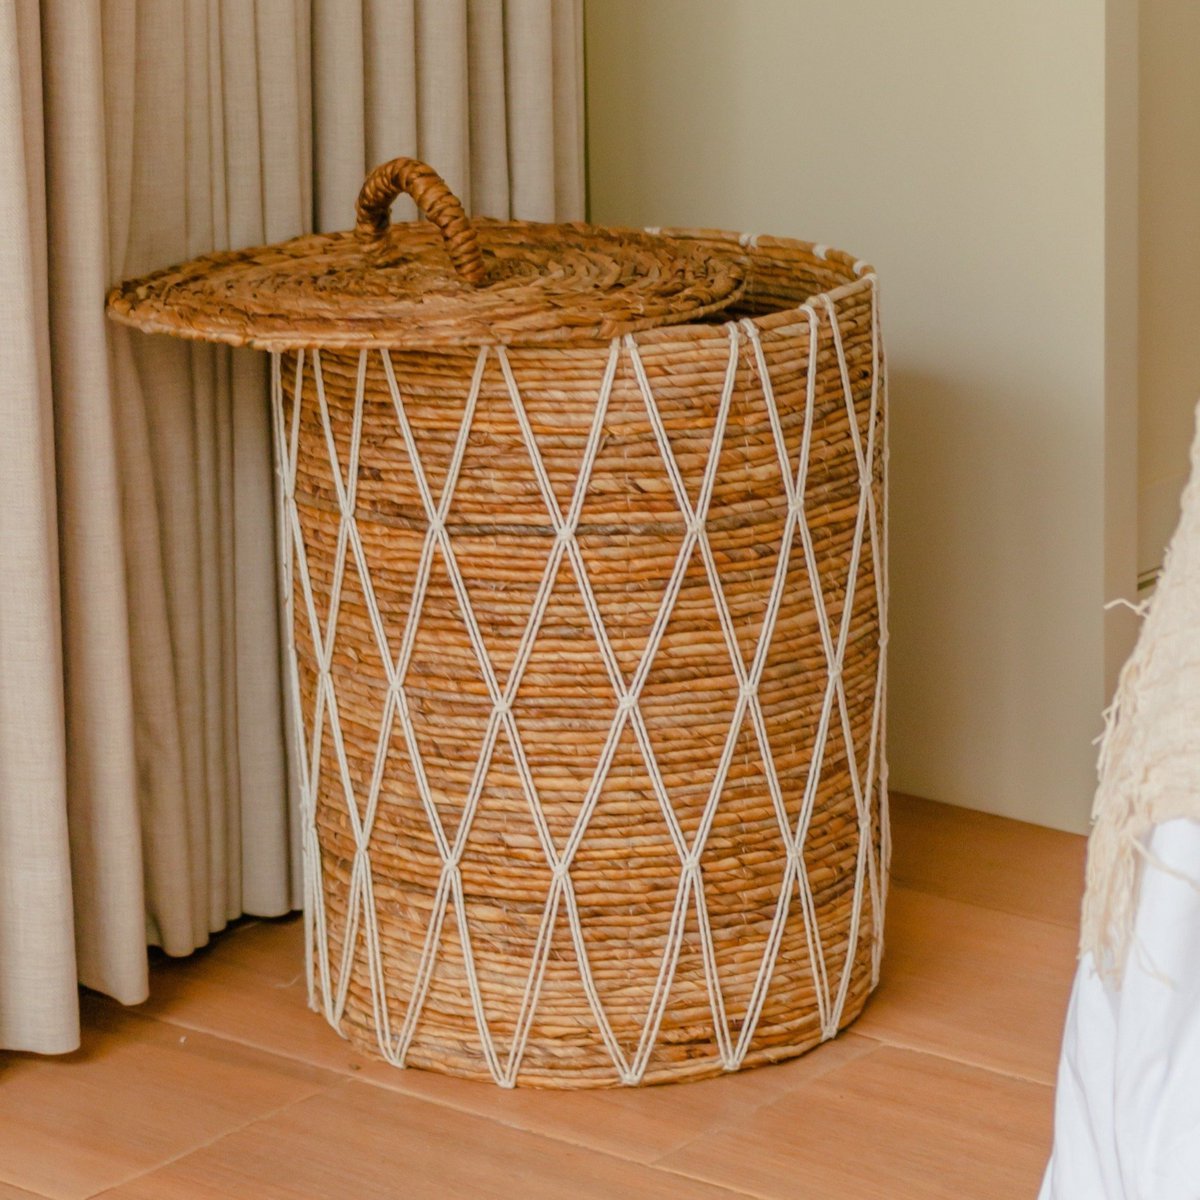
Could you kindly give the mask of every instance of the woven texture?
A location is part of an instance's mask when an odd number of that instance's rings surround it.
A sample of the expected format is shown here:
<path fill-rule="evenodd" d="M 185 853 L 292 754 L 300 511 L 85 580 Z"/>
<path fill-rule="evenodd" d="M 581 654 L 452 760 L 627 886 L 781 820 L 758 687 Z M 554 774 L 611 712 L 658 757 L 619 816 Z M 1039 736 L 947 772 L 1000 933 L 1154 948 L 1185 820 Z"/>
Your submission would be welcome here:
<path fill-rule="evenodd" d="M 748 262 L 746 292 L 721 323 L 678 324 L 616 339 L 542 347 L 336 348 L 273 354 L 285 598 L 290 610 L 306 833 L 308 951 L 313 1004 L 358 1045 L 393 1062 L 520 1085 L 605 1086 L 698 1077 L 795 1055 L 832 1036 L 858 1014 L 878 976 L 886 886 L 884 388 L 873 272 L 843 255 L 799 242 L 676 230 L 669 237 L 704 261 Z"/>
<path fill-rule="evenodd" d="M 745 283 L 741 254 L 717 255 L 641 232 L 602 229 L 581 224 L 469 221 L 459 202 L 430 167 L 411 159 L 397 159 L 374 170 L 360 193 L 355 231 L 299 237 L 276 245 L 209 255 L 118 286 L 108 296 L 110 316 L 142 330 L 270 350 L 318 346 L 326 348 L 520 345 L 602 338 L 703 316 L 736 301 Z M 411 194 L 430 220 L 388 226 L 388 207 L 401 191 Z"/>

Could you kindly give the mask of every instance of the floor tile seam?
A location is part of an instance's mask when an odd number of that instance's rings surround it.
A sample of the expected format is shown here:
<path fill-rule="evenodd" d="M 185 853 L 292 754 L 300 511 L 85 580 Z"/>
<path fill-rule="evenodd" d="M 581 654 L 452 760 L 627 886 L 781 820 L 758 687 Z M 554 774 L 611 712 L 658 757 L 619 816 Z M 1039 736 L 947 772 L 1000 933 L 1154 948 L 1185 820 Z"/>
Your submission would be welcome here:
<path fill-rule="evenodd" d="M 254 1126 L 274 1119 L 290 1109 L 325 1093 L 333 1091 L 345 1085 L 348 1080 L 337 1078 L 271 1109 L 257 1114 L 231 1128 L 225 1130 L 211 1138 L 192 1146 L 149 1167 L 135 1172 L 108 1185 L 98 1192 L 90 1192 L 77 1200 L 99 1200 L 110 1192 L 128 1185 L 209 1149 L 227 1139 L 244 1132 Z"/>
<path fill-rule="evenodd" d="M 656 1161 L 657 1162 L 640 1164 L 662 1174 L 700 1184 L 732 1197 L 744 1197 L 748 1200 L 780 1200 L 779 1194 L 731 1188 L 727 1182 L 719 1182 L 685 1169 L 681 1169 Z M 798 1196 L 790 1200 L 802 1200 Z M 672 1155 L 680 1151 L 671 1151 Z"/>
<path fill-rule="evenodd" d="M 1051 1089 L 1055 1088 L 1055 1080 L 1038 1077 L 1012 1069 L 1007 1069 L 983 1062 L 978 1059 L 965 1058 L 908 1040 L 902 1040 L 856 1029 L 857 1036 L 876 1042 L 879 1046 L 907 1051 L 941 1061 L 963 1066 L 1008 1080 Z"/>
<path fill-rule="evenodd" d="M 489 1113 L 446 1097 L 430 1096 L 381 1079 L 377 1075 L 365 1075 L 354 1076 L 354 1081 L 413 1099 L 429 1102 L 456 1114 L 483 1118 L 516 1131 L 543 1137 L 583 1150 L 599 1152 L 634 1164 L 650 1166 L 696 1139 L 686 1134 L 680 1141 L 663 1149 L 650 1152 L 647 1156 L 625 1156 L 609 1151 L 593 1142 L 582 1140 L 565 1131 L 550 1130 L 536 1125 L 524 1118 L 508 1118 L 502 1113 Z M 781 1097 L 781 1093 L 771 1093 L 760 1101 L 748 1103 L 737 1115 L 738 1120 L 746 1119 Z M 690 1081 L 660 1086 L 692 1087 Z M 544 1093 L 552 1089 L 536 1089 Z M 649 1089 L 626 1089 L 644 1091 Z"/>
<path fill-rule="evenodd" d="M 268 1045 L 261 1041 L 237 1036 L 215 1028 L 211 1025 L 155 1013 L 140 1013 L 130 1010 L 130 1015 L 181 1030 L 204 1035 L 240 1048 L 250 1050 L 294 1064 L 329 1073 L 338 1077 L 338 1081 L 355 1080 L 360 1076 L 362 1068 L 336 1066 L 304 1056 L 298 1052 L 289 1052 L 274 1044 Z M 332 1036 L 337 1037 L 336 1031 L 331 1030 Z"/>
<path fill-rule="evenodd" d="M 767 1064 L 757 1067 L 725 1073 L 707 1079 L 683 1081 L 650 1087 L 640 1087 L 581 1089 L 561 1089 L 567 1091 L 602 1093 L 608 1095 L 636 1092 L 656 1092 L 664 1088 L 704 1086 L 731 1075 L 753 1078 L 757 1072 L 808 1060 L 828 1046 L 844 1046 L 855 1039 L 873 1044 L 840 1063 L 832 1065 L 810 1076 L 813 1081 L 877 1051 L 878 1039 L 858 1035 L 849 1027 L 838 1038 L 821 1044 L 802 1054 L 775 1065 Z M 446 1098 L 427 1096 L 396 1083 L 391 1083 L 374 1074 L 355 1076 L 356 1081 L 417 1098 L 429 1100 L 451 1110 L 471 1115 L 481 1115 L 515 1129 L 545 1136 L 586 1149 L 594 1148 L 591 1144 L 488 1114 L 481 1114 L 479 1110 Z M 765 1093 L 761 1099 L 746 1101 L 739 1110 L 735 1118 L 740 1121 L 752 1116 L 783 1097 L 790 1088 Z M 638 1158 L 627 1161 L 651 1164 L 694 1140 L 690 1135 L 677 1144 L 657 1153 L 657 1157 Z M 409 1068 L 408 1072 L 428 1076 L 438 1073 Z M 536 1091 L 546 1095 L 555 1089 L 519 1089 L 527 1092 Z M 393 1068 L 403 1076 L 407 1069 Z"/>
<path fill-rule="evenodd" d="M 748 1112 L 738 1115 L 739 1124 L 747 1118 L 752 1118 L 778 1103 L 785 1101 L 790 1094 L 803 1092 L 806 1087 L 820 1082 L 842 1071 L 851 1069 L 877 1054 L 888 1044 L 875 1037 L 858 1033 L 851 1024 L 834 1042 L 823 1043 L 822 1046 L 831 1046 L 847 1035 L 872 1044 L 870 1048 L 863 1049 L 852 1057 L 829 1068 L 803 1081 L 798 1081 L 792 1088 L 764 1099 L 762 1103 L 756 1104 Z M 662 1165 L 666 1158 L 682 1152 L 711 1136 L 716 1131 L 709 1129 L 687 1139 L 680 1145 L 665 1151 L 653 1161 L 654 1165 Z M 820 1046 L 811 1053 L 819 1052 Z"/>
<path fill-rule="evenodd" d="M 28 1196 L 30 1200 L 57 1200 L 57 1198 L 35 1190 L 27 1185 L 4 1175 L 0 1175 L 0 1184 L 13 1189 L 20 1193 L 22 1197 Z"/>
<path fill-rule="evenodd" d="M 947 889 L 940 889 L 907 882 L 893 876 L 889 884 L 889 898 L 892 891 L 900 891 L 918 894 L 959 904 L 982 911 L 1013 917 L 1051 928 L 1067 930 L 1077 934 L 1079 929 L 1079 922 L 1078 918 L 1071 922 L 1051 917 L 1041 916 L 1017 909 L 1011 906 L 1002 906 L 982 903 L 953 894 Z M 885 938 L 886 936 L 886 912 L 885 914 Z"/>
<path fill-rule="evenodd" d="M 349 1085 L 367 1086 L 401 1095 L 407 1099 L 435 1105 L 461 1115 L 474 1118 L 513 1132 L 526 1134 L 630 1166 L 685 1178 L 694 1178 L 662 1164 L 655 1159 L 629 1158 L 607 1149 L 537 1129 L 513 1125 L 497 1117 L 443 1102 L 436 1098 L 423 1096 L 391 1087 L 370 1077 L 360 1077 L 348 1081 Z M 708 1184 L 731 1196 L 748 1197 L 754 1200 L 774 1200 L 774 1198 L 731 1188 L 725 1184 Z M 673 1149 L 664 1152 L 661 1157 L 674 1153 Z"/>

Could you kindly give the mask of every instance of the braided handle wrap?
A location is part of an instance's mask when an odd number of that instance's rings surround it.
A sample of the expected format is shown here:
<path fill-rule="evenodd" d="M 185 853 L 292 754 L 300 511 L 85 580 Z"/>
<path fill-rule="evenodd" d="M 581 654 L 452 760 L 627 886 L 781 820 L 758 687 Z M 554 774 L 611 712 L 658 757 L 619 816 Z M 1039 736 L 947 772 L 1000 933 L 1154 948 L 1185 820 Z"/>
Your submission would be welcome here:
<path fill-rule="evenodd" d="M 356 234 L 369 248 L 382 245 L 390 225 L 389 210 L 394 200 L 402 193 L 410 195 L 420 210 L 441 232 L 449 258 L 456 272 L 463 280 L 477 286 L 485 282 L 486 270 L 476 232 L 461 203 L 434 169 L 415 158 L 399 157 L 376 167 L 365 180 L 356 203 Z"/>

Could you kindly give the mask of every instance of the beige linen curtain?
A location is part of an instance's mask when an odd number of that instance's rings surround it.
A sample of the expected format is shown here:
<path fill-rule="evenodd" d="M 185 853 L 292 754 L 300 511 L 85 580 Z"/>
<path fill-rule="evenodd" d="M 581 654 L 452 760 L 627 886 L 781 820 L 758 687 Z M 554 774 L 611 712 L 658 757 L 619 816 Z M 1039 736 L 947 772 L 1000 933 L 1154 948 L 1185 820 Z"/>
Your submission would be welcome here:
<path fill-rule="evenodd" d="M 313 228 L 348 228 L 355 193 L 369 165 L 404 152 L 434 161 L 477 213 L 570 219 L 583 215 L 580 0 L 10 0 L 0 5 L 0 839 L 0 1047 L 63 1052 L 78 1044 L 77 980 L 130 1004 L 147 996 L 146 942 L 186 955 L 239 913 L 282 914 L 298 904 L 298 868 L 281 699 L 272 477 L 263 365 L 254 355 L 134 335 L 104 321 L 103 294 L 112 281 L 215 248 L 277 240 Z"/>

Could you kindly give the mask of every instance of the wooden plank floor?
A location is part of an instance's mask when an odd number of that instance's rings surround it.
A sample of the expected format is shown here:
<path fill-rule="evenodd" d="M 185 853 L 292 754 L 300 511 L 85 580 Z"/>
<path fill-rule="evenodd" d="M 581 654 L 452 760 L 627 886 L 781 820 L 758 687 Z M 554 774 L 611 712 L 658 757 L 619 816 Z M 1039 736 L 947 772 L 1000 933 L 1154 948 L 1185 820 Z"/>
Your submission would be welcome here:
<path fill-rule="evenodd" d="M 210 1200 L 251 1197 L 257 1200 L 478 1200 L 637 1197 L 786 1200 L 1007 1200 L 1034 1195 L 1049 1145 L 1054 1064 L 1074 963 L 1077 908 L 1082 889 L 1083 838 L 897 796 L 893 814 L 895 853 L 883 984 L 852 1032 L 800 1060 L 714 1080 L 652 1089 L 571 1093 L 516 1092 L 376 1064 L 357 1055 L 304 1006 L 299 921 L 244 922 L 192 959 L 157 964 L 149 1003 L 129 1011 L 97 996 L 84 996 L 84 1048 L 60 1059 L 0 1054 L 0 1200 Z"/>

